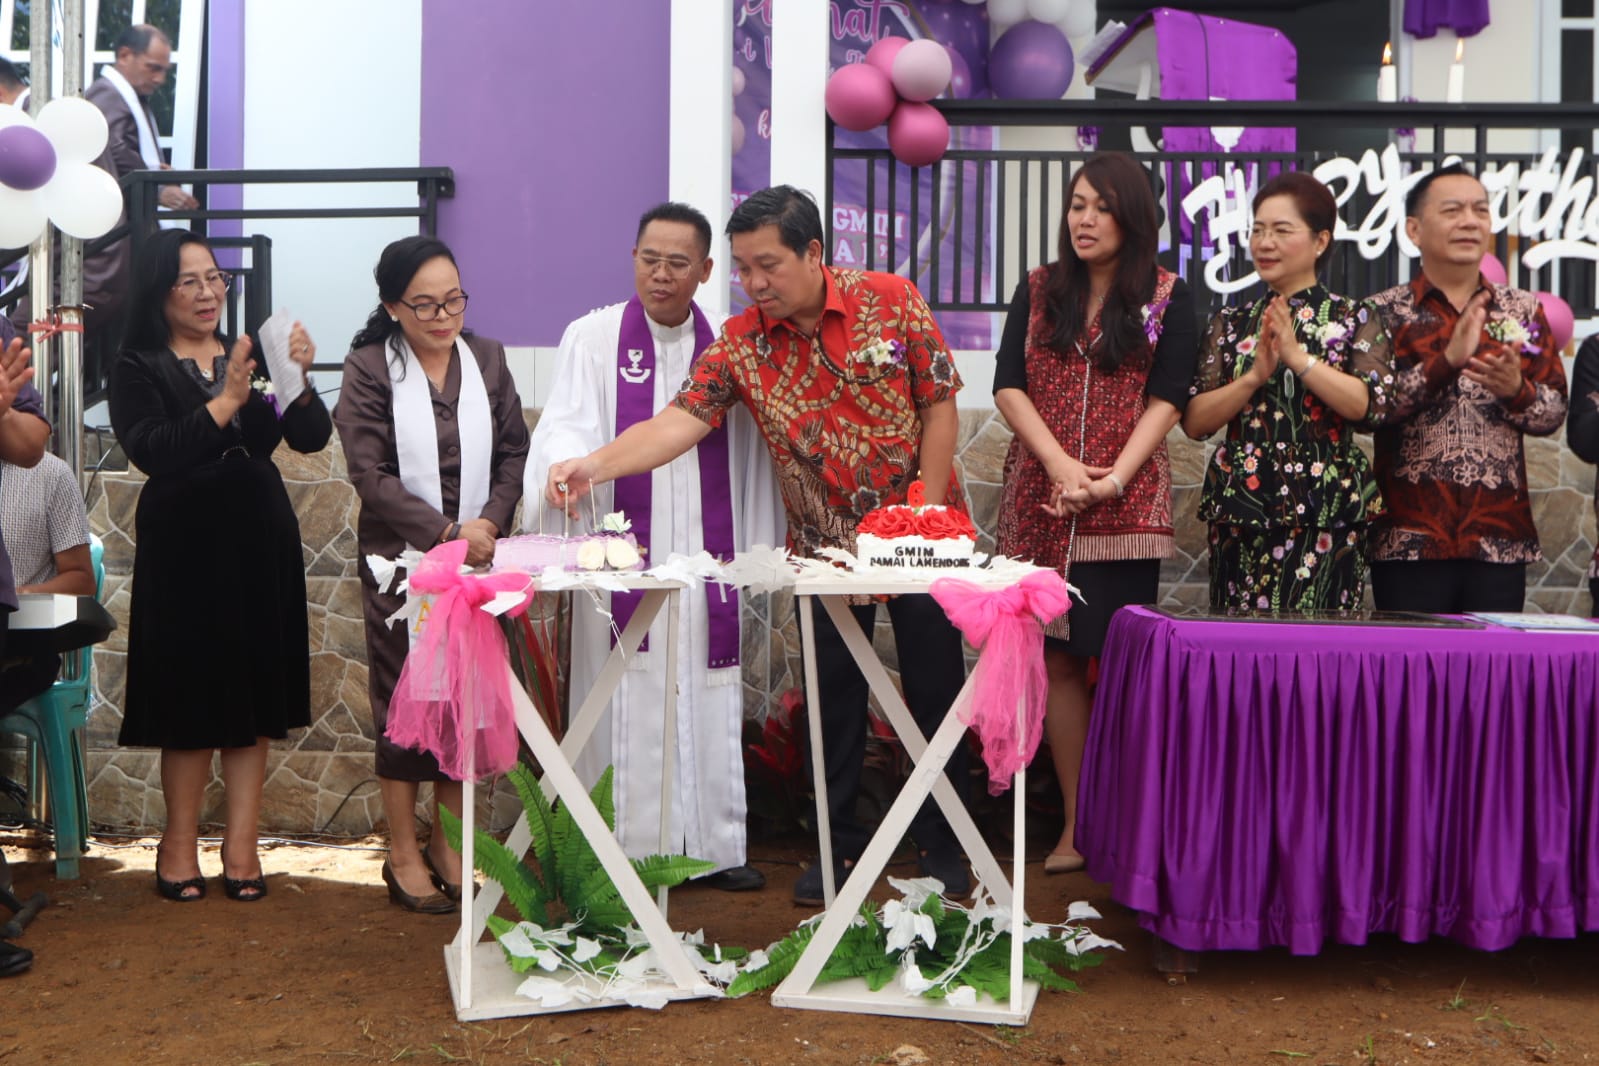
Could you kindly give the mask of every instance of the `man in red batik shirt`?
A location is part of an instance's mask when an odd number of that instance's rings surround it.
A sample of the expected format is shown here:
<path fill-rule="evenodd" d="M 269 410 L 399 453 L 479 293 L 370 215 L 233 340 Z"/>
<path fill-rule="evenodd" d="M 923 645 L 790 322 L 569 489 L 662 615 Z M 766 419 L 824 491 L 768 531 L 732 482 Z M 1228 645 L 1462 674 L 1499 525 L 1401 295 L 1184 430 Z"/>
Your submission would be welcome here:
<path fill-rule="evenodd" d="M 656 468 L 696 445 L 740 401 L 749 408 L 773 457 L 787 516 L 789 549 L 812 558 L 825 546 L 854 550 L 857 522 L 875 508 L 904 503 L 912 480 L 924 481 L 926 503 L 966 509 L 952 466 L 958 426 L 954 395 L 962 385 L 933 315 L 912 283 L 891 274 L 836 269 L 823 264 L 824 234 L 815 201 L 790 185 L 756 192 L 735 209 L 727 225 L 734 268 L 754 305 L 728 321 L 669 406 L 584 458 L 554 464 L 547 478 L 546 497 L 553 505 L 571 507 L 592 485 Z M 864 848 L 870 832 L 853 817 L 866 746 L 868 685 L 826 613 L 815 612 L 816 656 L 836 878 L 840 879 Z M 887 603 L 898 649 L 917 649 L 916 666 L 901 673 L 906 703 L 927 737 L 935 730 L 965 679 L 961 637 L 929 595 L 894 596 Z M 929 800 L 911 824 L 925 874 L 939 878 L 955 897 L 967 894 L 970 878 L 949 825 Z M 793 889 L 796 904 L 822 903 L 822 870 L 814 861 Z M 876 603 L 866 602 L 850 608 L 868 635 L 875 621 Z M 949 774 L 959 793 L 965 775 L 964 745 L 950 762 Z"/>
<path fill-rule="evenodd" d="M 1558 431 L 1567 413 L 1567 381 L 1546 319 L 1534 293 L 1486 282 L 1479 271 L 1492 229 L 1485 186 L 1461 166 L 1453 164 L 1424 176 L 1407 195 L 1407 233 L 1421 252 L 1421 273 L 1411 282 L 1373 297 L 1392 338 L 1396 376 L 1396 407 L 1393 418 L 1375 432 L 1375 471 L 1388 511 L 1373 527 L 1371 578 L 1377 608 L 1446 613 L 1522 610 L 1527 564 L 1541 558 L 1528 492 L 1523 435 L 1547 436 Z"/>

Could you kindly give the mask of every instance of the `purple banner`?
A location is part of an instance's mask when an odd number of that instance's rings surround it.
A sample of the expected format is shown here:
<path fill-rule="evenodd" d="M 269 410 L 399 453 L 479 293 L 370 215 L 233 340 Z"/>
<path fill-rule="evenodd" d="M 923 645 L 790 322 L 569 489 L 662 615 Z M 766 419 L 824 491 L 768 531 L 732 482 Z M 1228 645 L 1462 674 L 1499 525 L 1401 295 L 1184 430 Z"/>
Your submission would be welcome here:
<path fill-rule="evenodd" d="M 833 217 L 822 220 L 832 235 L 831 260 L 835 266 L 883 270 L 911 278 L 931 302 L 992 300 L 992 247 L 978 248 L 979 234 L 993 232 L 984 222 L 992 205 L 977 197 L 978 169 L 992 164 L 945 162 L 916 171 L 914 195 L 923 224 L 911 233 L 912 170 L 899 165 L 845 159 L 835 164 Z M 832 69 L 863 60 L 872 43 L 884 37 L 932 38 L 950 47 L 955 71 L 953 91 L 960 96 L 987 95 L 988 22 L 985 6 L 929 0 L 831 0 Z M 733 0 L 735 153 L 732 158 L 733 202 L 770 184 L 771 18 L 773 0 Z M 951 348 L 981 350 L 993 346 L 989 314 L 945 311 L 936 316 Z M 886 149 L 885 127 L 861 133 L 837 130 L 837 147 Z M 990 128 L 952 128 L 951 149 L 992 147 Z M 735 311 L 749 304 L 735 278 L 731 286 Z M 878 207 L 868 218 L 867 197 L 869 183 Z M 936 282 L 930 270 L 935 248 L 939 265 Z M 985 189 L 993 189 L 991 170 L 983 179 Z M 823 189 L 810 190 L 821 202 Z"/>

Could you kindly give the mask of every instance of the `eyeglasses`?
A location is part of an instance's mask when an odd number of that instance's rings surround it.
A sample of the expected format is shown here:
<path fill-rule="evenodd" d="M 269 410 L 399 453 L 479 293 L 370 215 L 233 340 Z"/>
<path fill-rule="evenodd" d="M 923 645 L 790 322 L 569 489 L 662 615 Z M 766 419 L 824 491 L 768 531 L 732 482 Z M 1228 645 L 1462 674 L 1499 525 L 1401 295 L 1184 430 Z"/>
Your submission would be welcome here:
<path fill-rule="evenodd" d="M 442 315 L 453 316 L 461 315 L 467 305 L 469 297 L 464 292 L 440 302 L 436 301 L 419 301 L 415 303 L 399 302 L 410 309 L 419 321 L 434 321 Z"/>
<path fill-rule="evenodd" d="M 224 293 L 230 286 L 232 277 L 229 273 L 219 270 L 213 270 L 203 275 L 189 275 L 181 277 L 173 286 L 173 290 L 190 300 L 198 299 L 204 288 Z"/>
<path fill-rule="evenodd" d="M 635 257 L 636 263 L 647 272 L 652 273 L 659 267 L 664 266 L 671 277 L 678 278 L 686 277 L 692 271 L 699 261 L 682 256 L 662 256 L 652 253 L 637 253 Z"/>
<path fill-rule="evenodd" d="M 1298 227 L 1280 223 L 1269 228 L 1259 225 L 1253 226 L 1249 232 L 1250 241 L 1260 240 L 1269 235 L 1278 240 L 1286 240 L 1300 233 L 1309 232 L 1307 227 Z"/>

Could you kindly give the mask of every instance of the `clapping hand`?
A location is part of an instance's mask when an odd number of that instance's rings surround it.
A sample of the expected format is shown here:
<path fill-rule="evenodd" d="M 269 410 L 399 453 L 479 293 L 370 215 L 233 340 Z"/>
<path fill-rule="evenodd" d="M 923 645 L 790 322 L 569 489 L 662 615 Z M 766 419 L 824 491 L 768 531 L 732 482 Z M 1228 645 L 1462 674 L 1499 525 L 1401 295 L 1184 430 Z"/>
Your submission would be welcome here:
<path fill-rule="evenodd" d="M 32 353 L 30 349 L 24 347 L 21 338 L 14 338 L 0 354 L 0 415 L 10 411 L 12 404 L 23 386 L 33 379 L 36 371 L 29 364 Z"/>
<path fill-rule="evenodd" d="M 253 345 L 249 337 L 245 336 L 236 341 L 228 357 L 224 385 L 221 395 L 236 410 L 242 408 L 248 401 L 251 390 L 251 375 L 257 363 L 250 357 Z"/>
<path fill-rule="evenodd" d="M 1248 377 L 1257 388 L 1264 385 L 1278 369 L 1285 347 L 1296 343 L 1286 302 L 1279 296 L 1274 296 L 1268 305 L 1254 349 L 1252 365 L 1246 373 Z"/>
<path fill-rule="evenodd" d="M 1301 364 L 1297 372 L 1303 372 L 1308 356 L 1294 331 L 1293 316 L 1286 297 L 1278 294 L 1269 303 L 1263 322 L 1263 335 L 1268 341 L 1267 345 L 1272 371 L 1280 364 L 1289 366 L 1292 371 L 1295 363 Z"/>
<path fill-rule="evenodd" d="M 1486 306 L 1491 294 L 1486 290 L 1480 290 L 1471 297 L 1456 324 L 1445 352 L 1445 357 L 1449 364 L 1456 368 L 1465 367 L 1480 347 L 1487 316 Z"/>
<path fill-rule="evenodd" d="M 1509 401 L 1521 392 L 1523 382 L 1519 355 L 1506 347 L 1477 350 L 1462 370 L 1462 376 L 1478 383 L 1500 400 Z"/>

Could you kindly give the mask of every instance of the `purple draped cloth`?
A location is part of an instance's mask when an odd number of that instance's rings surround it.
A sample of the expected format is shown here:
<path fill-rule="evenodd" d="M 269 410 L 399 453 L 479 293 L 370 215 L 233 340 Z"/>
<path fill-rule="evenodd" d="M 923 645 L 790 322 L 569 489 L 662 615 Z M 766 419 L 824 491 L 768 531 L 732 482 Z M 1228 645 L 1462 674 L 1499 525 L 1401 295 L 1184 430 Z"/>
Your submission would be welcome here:
<path fill-rule="evenodd" d="M 1292 100 L 1297 98 L 1297 49 L 1284 33 L 1271 27 L 1162 7 L 1150 10 L 1131 22 L 1088 72 L 1090 78 L 1113 61 L 1118 52 L 1138 34 L 1152 29 L 1156 38 L 1156 57 L 1160 73 L 1159 98 L 1165 100 Z M 1231 150 L 1239 153 L 1294 152 L 1297 143 L 1294 128 L 1246 127 Z M 1212 153 L 1224 150 L 1208 126 L 1189 127 L 1169 126 L 1162 129 L 1163 150 L 1170 153 Z M 1177 204 L 1199 182 L 1221 171 L 1215 163 L 1194 166 L 1195 173 L 1167 164 L 1165 181 L 1177 181 Z M 1182 243 L 1191 241 L 1193 225 L 1184 214 L 1179 220 Z M 1257 187 L 1281 167 L 1272 167 L 1264 174 L 1254 175 L 1250 186 Z M 1229 123 L 1224 104 L 1217 104 L 1217 127 Z"/>
<path fill-rule="evenodd" d="M 1136 606 L 1117 613 L 1108 633 L 1081 777 L 1076 840 L 1093 878 L 1112 884 L 1114 898 L 1138 912 L 1143 927 L 1188 950 L 1286 948 L 1313 955 L 1329 940 L 1360 945 L 1378 931 L 1416 942 L 1438 934 L 1479 949 L 1498 950 L 1525 936 L 1568 937 L 1599 929 L 1599 637 L 1575 634 L 1173 620 Z"/>
<path fill-rule="evenodd" d="M 1431 38 L 1441 29 L 1450 29 L 1459 37 L 1474 36 L 1490 24 L 1489 0 L 1406 0 L 1404 7 L 1403 26 L 1405 32 L 1416 38 Z"/>

